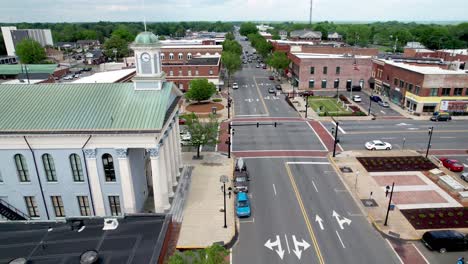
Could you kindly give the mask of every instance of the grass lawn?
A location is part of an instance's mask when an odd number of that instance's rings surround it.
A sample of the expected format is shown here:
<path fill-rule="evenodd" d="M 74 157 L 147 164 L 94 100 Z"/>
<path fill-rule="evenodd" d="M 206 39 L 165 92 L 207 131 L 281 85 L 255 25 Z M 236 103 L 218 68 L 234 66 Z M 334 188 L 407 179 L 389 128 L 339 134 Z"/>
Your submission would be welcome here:
<path fill-rule="evenodd" d="M 337 99 L 333 98 L 325 97 L 309 97 L 309 105 L 314 111 L 318 112 L 318 109 L 322 108 L 323 109 L 319 111 L 321 112 L 336 113 L 351 113 L 351 111 L 346 110 L 346 108 L 342 106 L 341 102 L 337 103 Z"/>

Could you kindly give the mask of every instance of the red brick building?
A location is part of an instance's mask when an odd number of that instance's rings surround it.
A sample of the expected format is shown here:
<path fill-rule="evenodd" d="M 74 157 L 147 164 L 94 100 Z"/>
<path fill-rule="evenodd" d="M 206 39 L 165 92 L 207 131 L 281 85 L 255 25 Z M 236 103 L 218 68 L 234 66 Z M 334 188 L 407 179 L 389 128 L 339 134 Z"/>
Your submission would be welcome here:
<path fill-rule="evenodd" d="M 421 60 L 400 58 L 391 60 L 379 59 L 373 59 L 372 71 L 371 75 L 375 80 L 375 93 L 388 97 L 389 100 L 414 113 L 419 114 L 431 114 L 435 111 L 447 111 L 456 114 L 460 114 L 468 112 L 468 75 L 465 71 L 448 69 L 447 65 L 438 60 L 430 59 L 426 60 L 422 59 Z"/>
<path fill-rule="evenodd" d="M 175 83 L 180 89 L 184 91 L 188 90 L 190 81 L 196 78 L 205 78 L 216 85 L 218 87 L 223 84 L 219 77 L 221 66 L 220 59 L 222 52 L 222 45 L 205 44 L 209 42 L 202 42 L 198 45 L 188 45 L 181 43 L 167 44 L 162 46 L 161 51 L 162 70 L 166 73 L 166 78 L 167 80 Z"/>
<path fill-rule="evenodd" d="M 422 49 L 404 48 L 404 57 L 431 58 L 440 58 L 446 61 L 460 61 L 460 65 L 461 69 L 467 69 L 466 66 L 468 63 L 468 49 L 445 50 L 440 50 L 434 51 L 426 49 Z"/>

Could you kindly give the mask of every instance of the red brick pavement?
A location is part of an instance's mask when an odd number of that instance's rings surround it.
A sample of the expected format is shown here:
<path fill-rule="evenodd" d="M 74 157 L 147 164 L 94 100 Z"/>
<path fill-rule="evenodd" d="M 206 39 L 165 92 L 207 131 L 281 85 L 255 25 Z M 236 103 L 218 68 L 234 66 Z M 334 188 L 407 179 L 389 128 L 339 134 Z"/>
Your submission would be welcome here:
<path fill-rule="evenodd" d="M 308 122 L 312 127 L 323 142 L 328 150 L 331 151 L 333 151 L 334 140 L 333 138 L 325 128 L 324 126 L 320 124 L 320 122 L 311 120 L 313 121 L 308 121 Z M 337 145 L 337 150 L 339 151 L 343 151 L 343 150 L 340 145 Z"/>
<path fill-rule="evenodd" d="M 279 117 L 254 117 L 252 118 L 235 118 L 231 121 L 236 122 L 253 122 L 272 121 L 285 121 L 298 122 L 303 121 L 305 120 L 301 118 L 297 118 Z"/>
<path fill-rule="evenodd" d="M 239 151 L 231 152 L 237 157 L 290 157 L 326 157 L 327 153 L 327 151 L 302 151 L 304 150 L 298 151 L 285 150 L 283 151 Z"/>
<path fill-rule="evenodd" d="M 392 200 L 393 200 L 395 204 L 416 204 L 439 203 L 447 203 L 448 201 L 435 191 L 433 190 L 429 190 L 425 191 L 410 191 L 394 192 Z"/>
<path fill-rule="evenodd" d="M 392 175 L 390 176 L 374 176 L 373 179 L 381 186 L 387 186 L 392 185 L 393 181 L 397 186 L 418 185 L 426 185 L 426 183 L 417 176 L 415 175 Z"/>
<path fill-rule="evenodd" d="M 415 247 L 413 243 L 394 242 L 389 240 L 391 242 L 390 243 L 401 259 L 405 264 L 428 264 Z"/>
<path fill-rule="evenodd" d="M 217 139 L 219 140 L 218 147 L 218 152 L 227 152 L 228 150 L 228 145 L 225 143 L 228 138 L 228 127 L 229 121 L 225 121 L 220 124 L 219 138 Z"/>

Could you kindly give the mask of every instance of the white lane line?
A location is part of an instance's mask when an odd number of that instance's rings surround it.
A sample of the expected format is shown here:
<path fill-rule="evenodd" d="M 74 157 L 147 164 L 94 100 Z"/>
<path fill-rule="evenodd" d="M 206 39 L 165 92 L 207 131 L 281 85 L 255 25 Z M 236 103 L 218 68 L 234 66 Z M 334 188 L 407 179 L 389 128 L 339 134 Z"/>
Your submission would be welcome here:
<path fill-rule="evenodd" d="M 311 124 L 310 123 L 306 121 L 306 122 L 310 128 L 314 133 L 321 143 L 323 145 L 324 149 L 328 151 L 328 148 L 327 147 L 317 133 L 313 128 Z M 320 121 L 319 123 L 321 124 Z"/>
<path fill-rule="evenodd" d="M 333 140 L 334 138 L 334 137 L 322 123 L 323 122 L 319 122 L 319 123 L 322 127 L 332 138 Z M 337 145 L 343 152 L 343 149 L 339 143 Z M 320 138 L 319 136 L 319 138 L 322 143 L 323 145 L 323 143 Z M 326 146 L 324 147 L 328 150 L 326 147 Z"/>
<path fill-rule="evenodd" d="M 241 223 L 254 223 L 254 218 L 251 219 L 253 220 L 248 220 L 238 221 Z"/>
<path fill-rule="evenodd" d="M 233 250 L 231 247 L 230 252 L 230 262 L 228 263 L 232 264 L 233 262 L 232 263 L 233 254 L 232 250 Z"/>
<path fill-rule="evenodd" d="M 341 133 L 346 134 L 346 133 L 342 128 L 341 126 L 338 126 L 338 129 Z M 331 122 L 336 128 L 336 122 L 332 121 Z"/>
<path fill-rule="evenodd" d="M 322 150 L 237 150 L 234 152 L 326 152 L 328 151 Z"/>
<path fill-rule="evenodd" d="M 401 258 L 398 253 L 397 253 L 395 249 L 388 239 L 385 239 L 388 244 L 392 250 L 395 254 L 402 264 L 404 264 L 403 260 Z"/>
<path fill-rule="evenodd" d="M 335 230 L 336 233 L 340 241 L 343 248 L 346 248 L 338 232 L 338 231 Z"/>
<path fill-rule="evenodd" d="M 314 181 L 312 181 L 312 183 L 314 187 L 314 188 L 318 194 L 318 190 Z"/>
<path fill-rule="evenodd" d="M 327 157 L 311 156 L 256 156 L 254 157 L 241 157 L 244 159 L 293 159 L 297 158 L 308 159 L 328 159 Z"/>
<path fill-rule="evenodd" d="M 431 264 L 430 263 L 420 251 L 415 245 L 414 243 L 411 243 L 412 245 L 417 251 L 427 264 Z"/>
<path fill-rule="evenodd" d="M 273 184 L 274 195 L 276 196 L 277 194 L 275 186 L 275 184 Z"/>
<path fill-rule="evenodd" d="M 382 110 L 379 111 L 383 114 L 387 114 Z"/>
<path fill-rule="evenodd" d="M 385 140 L 394 139 L 396 138 L 394 137 L 382 137 L 381 139 Z"/>
<path fill-rule="evenodd" d="M 265 117 L 269 115 L 266 114 L 257 114 L 241 115 L 237 115 L 237 114 L 234 116 L 239 117 Z M 243 122 L 245 122 L 244 120 Z"/>
<path fill-rule="evenodd" d="M 457 137 L 454 137 L 442 136 L 439 138 L 444 139 L 453 139 Z"/>
<path fill-rule="evenodd" d="M 285 239 L 288 251 L 288 254 L 290 254 L 290 249 L 287 237 L 286 233 L 284 236 L 285 236 Z"/>
<path fill-rule="evenodd" d="M 297 161 L 293 161 L 289 162 L 285 162 L 288 164 L 302 164 L 306 165 L 317 164 L 321 165 L 324 164 L 331 164 L 328 162 L 315 162 L 301 161 L 295 162 Z"/>

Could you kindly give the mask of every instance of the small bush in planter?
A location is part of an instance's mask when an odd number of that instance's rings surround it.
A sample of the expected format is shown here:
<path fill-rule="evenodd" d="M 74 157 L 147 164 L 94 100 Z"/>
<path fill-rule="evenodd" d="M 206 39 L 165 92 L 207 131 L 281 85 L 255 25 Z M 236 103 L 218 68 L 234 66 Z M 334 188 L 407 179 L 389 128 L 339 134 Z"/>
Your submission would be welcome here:
<path fill-rule="evenodd" d="M 419 214 L 419 216 L 418 214 L 419 218 L 423 219 L 426 218 L 426 214 Z"/>
<path fill-rule="evenodd" d="M 211 100 L 214 102 L 222 102 L 222 99 L 220 98 L 215 98 Z"/>

